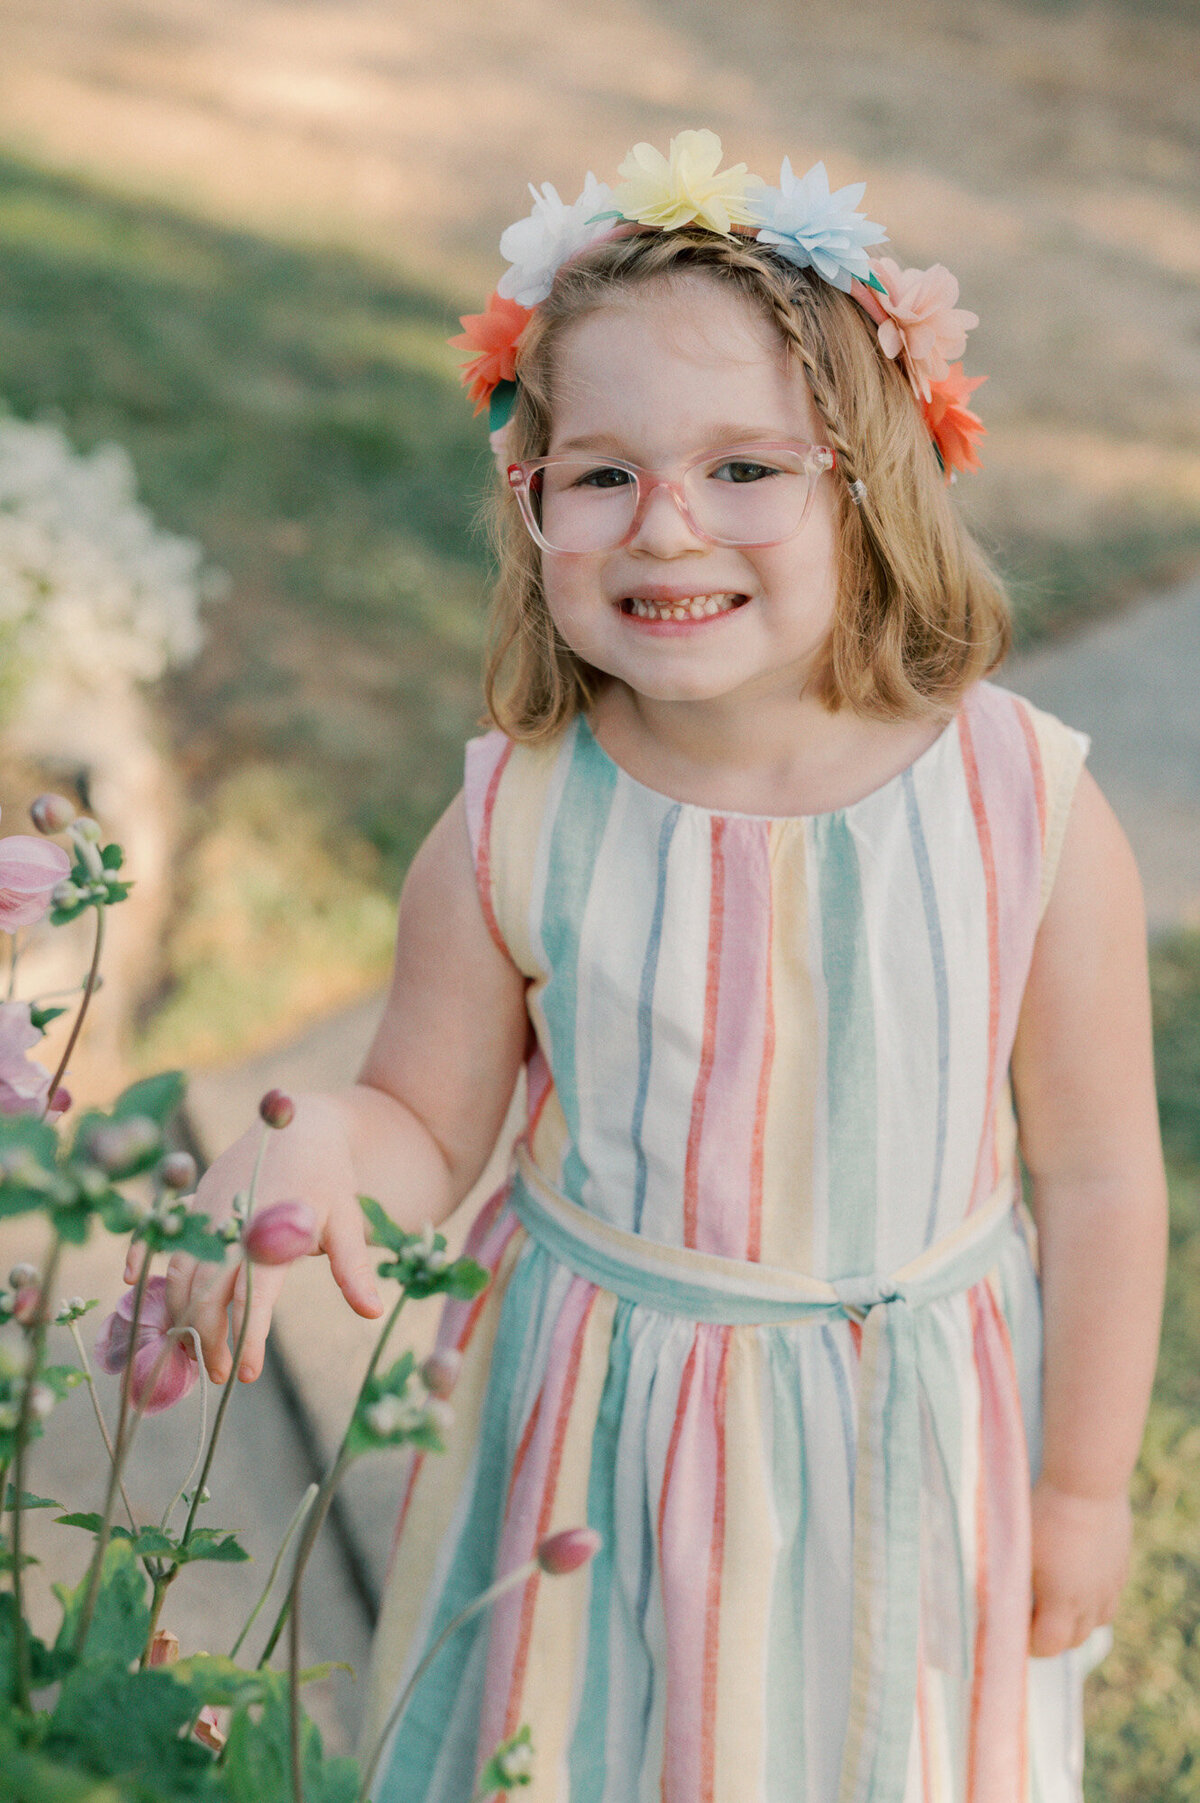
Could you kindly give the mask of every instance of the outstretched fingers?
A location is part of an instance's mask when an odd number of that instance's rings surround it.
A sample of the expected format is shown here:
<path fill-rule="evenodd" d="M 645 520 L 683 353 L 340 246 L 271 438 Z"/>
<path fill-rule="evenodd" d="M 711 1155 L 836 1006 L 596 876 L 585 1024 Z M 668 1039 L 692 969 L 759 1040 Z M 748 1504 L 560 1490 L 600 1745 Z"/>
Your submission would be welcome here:
<path fill-rule="evenodd" d="M 244 1261 L 240 1263 L 232 1298 L 232 1343 L 236 1349 L 244 1319 L 246 1323 L 246 1334 L 236 1374 L 242 1382 L 252 1382 L 261 1374 L 265 1357 L 265 1347 L 274 1307 L 283 1287 L 288 1266 L 254 1265 L 250 1292 L 250 1307 L 246 1310 L 246 1275 L 248 1267 Z"/>
<path fill-rule="evenodd" d="M 350 1306 L 363 1317 L 373 1320 L 383 1313 L 384 1305 L 375 1280 L 375 1258 L 367 1244 L 363 1215 L 355 1200 L 350 1206 L 331 1210 L 321 1244 L 328 1257 L 334 1278 Z"/>

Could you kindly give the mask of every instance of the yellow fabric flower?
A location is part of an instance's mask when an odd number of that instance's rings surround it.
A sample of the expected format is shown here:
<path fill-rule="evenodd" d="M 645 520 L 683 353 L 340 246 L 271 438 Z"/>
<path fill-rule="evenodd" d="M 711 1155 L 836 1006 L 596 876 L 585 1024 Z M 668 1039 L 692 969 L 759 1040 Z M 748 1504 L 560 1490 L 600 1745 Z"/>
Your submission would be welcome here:
<path fill-rule="evenodd" d="M 754 224 L 755 218 L 746 201 L 747 189 L 762 185 L 760 178 L 749 176 L 744 162 L 718 173 L 723 152 L 720 138 L 708 129 L 684 131 L 671 140 L 668 158 L 645 141 L 637 144 L 618 169 L 623 182 L 614 190 L 613 203 L 626 219 L 672 231 L 693 222 L 726 237 L 734 224 Z"/>

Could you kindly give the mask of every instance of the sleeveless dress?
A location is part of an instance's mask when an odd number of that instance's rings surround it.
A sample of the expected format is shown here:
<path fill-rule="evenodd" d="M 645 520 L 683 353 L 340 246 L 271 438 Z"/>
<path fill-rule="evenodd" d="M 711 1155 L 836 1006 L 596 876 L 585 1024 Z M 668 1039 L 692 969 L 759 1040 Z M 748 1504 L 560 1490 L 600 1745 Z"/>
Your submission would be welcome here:
<path fill-rule="evenodd" d="M 508 1181 L 477 1216 L 466 1249 L 494 1274 L 476 1302 L 446 1304 L 438 1343 L 464 1353 L 447 1452 L 411 1460 L 375 1646 L 363 1746 L 375 1743 L 413 1666 L 455 1612 L 558 1528 L 591 1523 L 604 1546 L 583 1572 L 531 1578 L 448 1639 L 418 1686 L 380 1764 L 375 1803 L 469 1803 L 479 1769 L 500 1740 L 528 1721 L 536 1754 L 529 1803 L 1077 1803 L 1082 1789 L 1082 1679 L 1112 1643 L 1107 1626 L 1060 1657 L 1030 1659 L 1030 1485 L 1040 1466 L 1042 1328 L 1034 1225 L 1021 1196 L 1008 1065 L 1037 927 L 1048 896 L 1087 739 L 1010 693 L 982 682 L 914 764 L 854 805 L 818 816 L 755 817 L 678 803 L 640 784 L 609 759 L 582 717 L 548 747 L 517 746 L 493 732 L 468 746 L 466 800 L 480 894 L 490 931 L 529 984 L 528 1118 Z"/>

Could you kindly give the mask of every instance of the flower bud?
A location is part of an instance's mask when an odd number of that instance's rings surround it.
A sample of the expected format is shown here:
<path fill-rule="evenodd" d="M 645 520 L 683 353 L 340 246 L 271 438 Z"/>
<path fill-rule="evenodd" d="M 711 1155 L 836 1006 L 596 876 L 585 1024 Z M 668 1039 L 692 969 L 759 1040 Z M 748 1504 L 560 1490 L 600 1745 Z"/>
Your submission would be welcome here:
<path fill-rule="evenodd" d="M 192 1731 L 192 1738 L 216 1752 L 220 1752 L 225 1745 L 227 1737 L 220 1727 L 220 1719 L 214 1706 L 205 1705 L 201 1710 Z"/>
<path fill-rule="evenodd" d="M 42 1383 L 34 1383 L 30 1395 L 30 1406 L 33 1416 L 38 1420 L 43 1421 L 48 1418 L 56 1403 L 56 1395 L 49 1385 Z"/>
<path fill-rule="evenodd" d="M 269 1091 L 262 1097 L 259 1106 L 259 1112 L 262 1119 L 268 1126 L 277 1129 L 285 1128 L 294 1118 L 295 1107 L 292 1098 L 282 1090 L 277 1088 Z"/>
<path fill-rule="evenodd" d="M 73 821 L 73 833 L 79 840 L 99 844 L 102 836 L 100 825 L 93 817 L 82 815 Z"/>
<path fill-rule="evenodd" d="M 151 1644 L 147 1663 L 151 1667 L 175 1663 L 179 1659 L 180 1645 L 178 1638 L 171 1630 L 160 1629 L 155 1632 Z"/>
<path fill-rule="evenodd" d="M 52 792 L 48 792 L 36 797 L 30 808 L 31 819 L 38 832 L 48 835 L 62 832 L 74 821 L 76 809 L 69 799 Z"/>
<path fill-rule="evenodd" d="M 46 1117 L 52 1124 L 70 1109 L 73 1099 L 69 1090 L 64 1085 L 59 1085 L 55 1090 Z"/>
<path fill-rule="evenodd" d="M 161 1181 L 166 1188 L 179 1192 L 194 1190 L 198 1175 L 196 1161 L 187 1151 L 175 1151 L 166 1155 L 161 1161 L 158 1168 L 158 1174 Z"/>
<path fill-rule="evenodd" d="M 582 1567 L 592 1559 L 602 1544 L 601 1536 L 592 1528 L 577 1527 L 560 1531 L 541 1540 L 536 1548 L 536 1556 L 541 1569 L 552 1575 L 564 1575 Z"/>
<path fill-rule="evenodd" d="M 243 1246 L 248 1257 L 255 1263 L 270 1265 L 282 1265 L 315 1251 L 318 1243 L 316 1215 L 308 1205 L 298 1200 L 285 1200 L 266 1207 L 253 1216 L 243 1233 Z"/>
<path fill-rule="evenodd" d="M 132 1115 L 97 1127 L 88 1135 L 87 1150 L 89 1157 L 110 1176 L 119 1175 L 132 1169 L 160 1143 L 161 1133 L 156 1123 L 147 1116 Z"/>
<path fill-rule="evenodd" d="M 454 1423 L 454 1412 L 449 1403 L 432 1395 L 426 1405 L 425 1414 L 428 1423 L 440 1434 L 447 1434 Z"/>
<path fill-rule="evenodd" d="M 462 1363 L 462 1355 L 452 1349 L 445 1349 L 431 1354 L 420 1367 L 420 1375 L 431 1395 L 443 1399 L 450 1396 L 458 1379 Z"/>
<path fill-rule="evenodd" d="M 532 1745 L 528 1742 L 520 1742 L 507 1748 L 498 1755 L 497 1763 L 504 1778 L 510 1781 L 520 1781 L 532 1773 L 534 1756 Z"/>
<path fill-rule="evenodd" d="M 12 1318 L 23 1327 L 33 1327 L 37 1317 L 41 1296 L 40 1287 L 35 1283 L 22 1285 L 17 1289 L 12 1305 Z"/>
<path fill-rule="evenodd" d="M 13 1289 L 20 1290 L 38 1282 L 39 1272 L 35 1266 L 27 1262 L 22 1262 L 15 1265 L 9 1273 L 8 1282 Z"/>

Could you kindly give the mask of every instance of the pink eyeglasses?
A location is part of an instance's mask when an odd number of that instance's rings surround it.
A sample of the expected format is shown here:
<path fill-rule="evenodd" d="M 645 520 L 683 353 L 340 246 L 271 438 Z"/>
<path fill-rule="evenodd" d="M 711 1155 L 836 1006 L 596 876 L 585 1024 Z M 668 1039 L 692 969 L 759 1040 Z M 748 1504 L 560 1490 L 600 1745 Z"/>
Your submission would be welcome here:
<path fill-rule="evenodd" d="M 651 496 L 659 487 L 667 489 L 691 531 L 706 543 L 757 548 L 785 542 L 804 524 L 818 477 L 836 466 L 835 450 L 798 441 L 739 443 L 698 455 L 684 464 L 677 481 L 619 458 L 580 454 L 543 457 L 508 465 L 507 476 L 531 536 L 542 549 L 567 555 L 610 551 L 629 543 L 639 530 Z"/>

